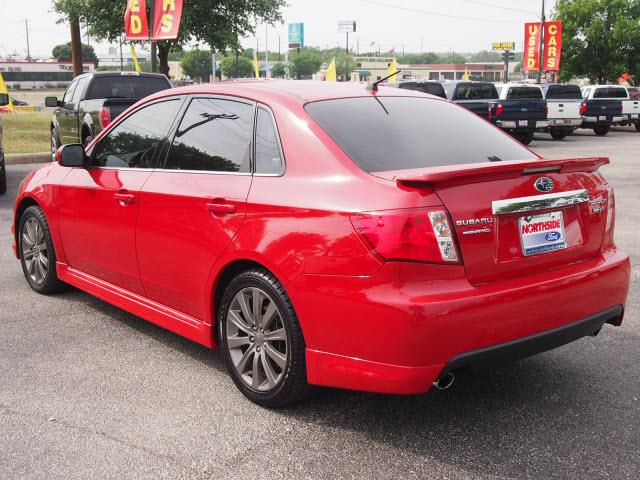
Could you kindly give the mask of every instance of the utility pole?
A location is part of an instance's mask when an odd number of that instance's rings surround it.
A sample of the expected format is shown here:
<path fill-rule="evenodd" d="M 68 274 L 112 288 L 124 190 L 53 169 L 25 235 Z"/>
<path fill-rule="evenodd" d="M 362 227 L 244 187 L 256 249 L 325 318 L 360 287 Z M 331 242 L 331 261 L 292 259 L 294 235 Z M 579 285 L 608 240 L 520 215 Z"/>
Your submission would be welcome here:
<path fill-rule="evenodd" d="M 124 71 L 123 53 L 122 48 L 122 35 L 119 35 L 119 43 L 120 61 L 120 70 L 123 71 Z"/>
<path fill-rule="evenodd" d="M 26 19 L 25 18 L 26 35 L 27 55 L 27 61 L 31 61 L 30 51 L 29 36 L 28 20 Z"/>
<path fill-rule="evenodd" d="M 82 54 L 79 19 L 70 19 L 71 36 L 72 58 L 73 67 L 73 71 L 74 77 L 82 74 L 83 72 Z"/>
<path fill-rule="evenodd" d="M 156 42 L 150 38 L 151 45 L 150 46 L 150 72 L 157 72 L 157 49 Z M 155 2 L 151 1 L 149 4 L 150 13 L 149 14 L 149 33 L 151 37 L 153 37 L 154 25 L 154 6 Z"/>
<path fill-rule="evenodd" d="M 545 0 L 542 0 L 541 20 L 540 29 L 541 27 L 540 36 L 539 57 L 538 61 L 539 63 L 538 67 L 537 80 L 538 85 L 541 83 L 542 71 L 544 40 L 544 35 L 545 13 Z"/>
<path fill-rule="evenodd" d="M 346 33 L 346 45 L 345 49 L 346 53 L 345 62 L 345 73 L 344 82 L 348 81 L 348 68 L 349 48 L 349 39 L 348 30 Z"/>
<path fill-rule="evenodd" d="M 265 24 L 265 78 L 270 78 L 269 65 L 269 59 L 268 38 L 268 24 Z"/>

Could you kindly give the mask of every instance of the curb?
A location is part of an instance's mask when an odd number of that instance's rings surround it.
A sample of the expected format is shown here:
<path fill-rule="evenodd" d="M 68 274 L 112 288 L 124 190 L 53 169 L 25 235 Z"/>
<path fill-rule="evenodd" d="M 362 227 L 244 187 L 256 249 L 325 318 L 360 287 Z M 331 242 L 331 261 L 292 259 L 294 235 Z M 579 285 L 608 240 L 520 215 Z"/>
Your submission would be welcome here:
<path fill-rule="evenodd" d="M 27 164 L 42 163 L 46 163 L 51 161 L 51 152 L 43 152 L 41 153 L 15 154 L 5 154 L 5 164 L 8 165 Z"/>

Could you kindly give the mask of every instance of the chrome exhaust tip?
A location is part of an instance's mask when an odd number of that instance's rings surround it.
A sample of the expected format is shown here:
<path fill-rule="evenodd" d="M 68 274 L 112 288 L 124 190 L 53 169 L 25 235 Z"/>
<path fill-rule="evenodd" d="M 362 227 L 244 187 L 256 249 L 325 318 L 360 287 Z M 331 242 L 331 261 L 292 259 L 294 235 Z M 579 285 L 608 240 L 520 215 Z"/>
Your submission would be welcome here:
<path fill-rule="evenodd" d="M 455 379 L 455 377 L 453 373 L 450 372 L 439 378 L 434 382 L 433 381 L 433 386 L 437 389 L 442 391 L 447 390 L 453 386 Z"/>

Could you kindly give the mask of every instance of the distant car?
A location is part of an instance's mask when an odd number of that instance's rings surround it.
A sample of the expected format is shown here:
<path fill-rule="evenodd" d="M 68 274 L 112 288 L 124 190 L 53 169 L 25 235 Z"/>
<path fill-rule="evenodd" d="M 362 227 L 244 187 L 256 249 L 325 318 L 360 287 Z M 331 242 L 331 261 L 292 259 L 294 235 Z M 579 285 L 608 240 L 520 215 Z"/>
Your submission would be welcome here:
<path fill-rule="evenodd" d="M 0 114 L 0 194 L 4 194 L 7 188 L 6 169 L 4 156 L 3 143 L 3 131 L 2 118 Z M 9 98 L 8 94 L 0 93 L 0 108 L 9 104 Z"/>
<path fill-rule="evenodd" d="M 11 101 L 14 106 L 28 106 L 29 104 L 28 102 L 16 99 L 15 97 L 11 97 Z"/>
<path fill-rule="evenodd" d="M 547 119 L 549 123 L 548 127 L 541 130 L 549 133 L 554 140 L 561 140 L 571 133 L 582 124 L 582 119 L 580 113 L 580 108 L 582 101 L 582 94 L 579 85 L 570 84 L 550 83 L 541 86 L 548 110 Z"/>
<path fill-rule="evenodd" d="M 45 97 L 45 106 L 55 108 L 51 122 L 51 151 L 53 160 L 58 147 L 63 144 L 78 143 L 87 144 L 105 127 L 121 113 L 141 99 L 149 95 L 172 87 L 167 77 L 161 74 L 126 72 L 93 72 L 77 76 L 68 87 L 61 101 L 54 97 Z"/>
<path fill-rule="evenodd" d="M 495 86 L 499 93 L 499 99 L 490 103 L 489 112 L 489 120 L 496 125 L 511 134 L 521 142 L 528 145 L 533 140 L 535 129 L 543 129 L 549 126 L 547 118 L 547 104 L 539 85 L 531 84 L 503 84 Z"/>
<path fill-rule="evenodd" d="M 437 96 L 446 99 L 447 97 L 445 90 L 440 82 L 429 80 L 406 80 L 402 81 L 385 83 L 384 86 L 393 87 L 408 90 L 416 91 Z"/>
<path fill-rule="evenodd" d="M 448 101 L 409 90 L 327 82 L 274 81 L 270 82 L 227 82 L 169 90 L 147 97 L 108 126 L 86 149 L 80 144 L 63 146 L 56 161 L 27 175 L 17 194 L 12 225 L 14 252 L 21 262 L 26 282 L 34 291 L 45 295 L 69 284 L 208 347 L 220 347 L 232 380 L 250 400 L 267 407 L 281 407 L 304 398 L 315 385 L 397 394 L 412 394 L 451 387 L 456 373 L 467 368 L 521 358 L 600 332 L 606 324 L 621 325 L 630 279 L 629 257 L 614 245 L 614 191 L 597 169 L 609 161 L 605 158 L 544 159 L 487 122 Z M 581 369 L 569 368 L 559 375 L 568 378 Z M 575 350 L 595 349 L 595 344 L 582 345 Z"/>
<path fill-rule="evenodd" d="M 445 81 L 441 83 L 445 91 L 447 99 L 469 110 L 483 118 L 488 119 L 489 106 L 491 102 L 499 98 L 498 92 L 494 84 L 489 82 L 463 81 Z"/>
<path fill-rule="evenodd" d="M 623 115 L 623 100 L 628 100 L 628 94 L 624 87 L 609 85 L 595 85 L 582 88 L 583 101 L 580 110 L 582 121 L 581 128 L 593 129 L 594 133 L 598 136 L 605 136 L 609 131 L 612 125 L 621 122 L 626 118 Z"/>

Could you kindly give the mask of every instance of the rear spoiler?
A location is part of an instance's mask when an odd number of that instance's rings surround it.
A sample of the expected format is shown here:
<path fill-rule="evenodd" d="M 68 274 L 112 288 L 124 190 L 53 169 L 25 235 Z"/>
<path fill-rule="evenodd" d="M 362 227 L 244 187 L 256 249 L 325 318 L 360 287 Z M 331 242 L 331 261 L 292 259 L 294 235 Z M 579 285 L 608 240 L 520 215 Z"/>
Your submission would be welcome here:
<path fill-rule="evenodd" d="M 603 165 L 610 163 L 609 159 L 604 157 L 595 157 L 593 158 L 581 158 L 573 159 L 522 161 L 479 164 L 465 167 L 464 165 L 454 169 L 444 170 L 436 170 L 429 172 L 414 174 L 408 173 L 405 177 L 400 171 L 394 180 L 399 184 L 409 186 L 447 186 L 482 182 L 487 181 L 515 178 L 524 175 L 550 173 L 593 172 Z"/>

